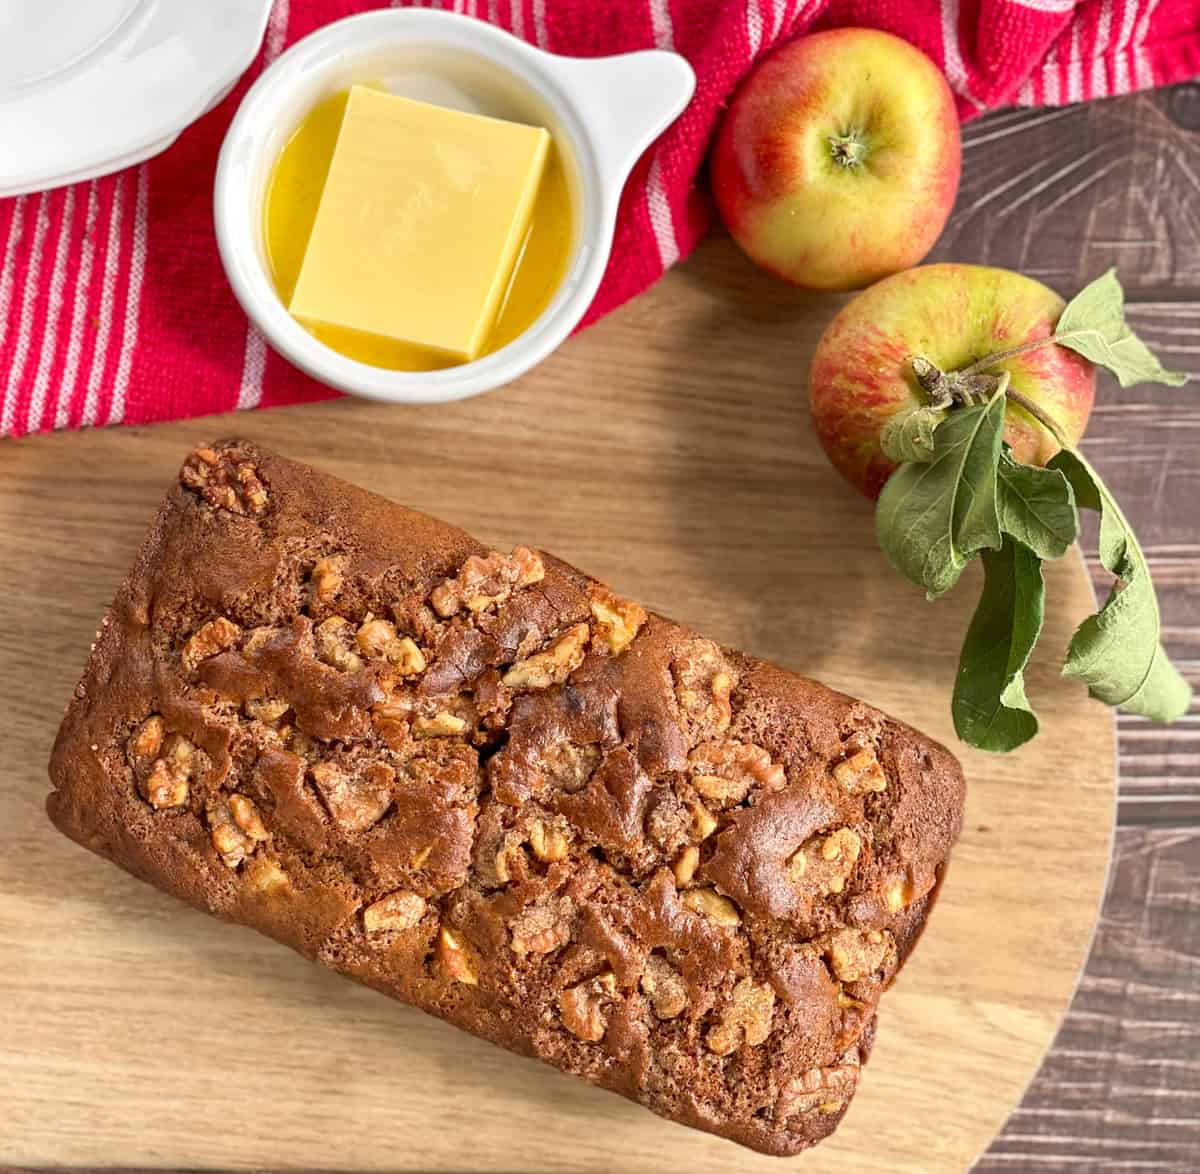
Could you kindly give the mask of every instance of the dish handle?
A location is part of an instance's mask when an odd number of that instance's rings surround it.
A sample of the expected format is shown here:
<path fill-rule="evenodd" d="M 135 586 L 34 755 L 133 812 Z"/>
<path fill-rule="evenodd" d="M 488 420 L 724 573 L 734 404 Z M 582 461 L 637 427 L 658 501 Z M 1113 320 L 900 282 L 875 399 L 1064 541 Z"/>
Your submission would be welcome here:
<path fill-rule="evenodd" d="M 696 79 L 691 65 L 679 54 L 662 50 L 648 50 L 600 58 L 557 58 L 555 64 L 559 82 L 583 119 L 595 148 L 603 177 L 622 185 L 637 160 L 652 142 L 678 118 L 694 94 Z"/>

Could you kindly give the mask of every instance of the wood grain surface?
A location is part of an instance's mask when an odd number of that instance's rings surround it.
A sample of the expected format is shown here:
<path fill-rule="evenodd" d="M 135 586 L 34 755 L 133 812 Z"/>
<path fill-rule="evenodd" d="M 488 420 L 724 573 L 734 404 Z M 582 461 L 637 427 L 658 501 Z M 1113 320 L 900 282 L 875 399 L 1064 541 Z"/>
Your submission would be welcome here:
<path fill-rule="evenodd" d="M 1200 712 L 1167 730 L 1135 718 L 1120 718 L 1121 800 L 1116 855 L 1103 912 L 1083 982 L 1051 1052 L 1017 1112 L 976 1169 L 986 1174 L 1090 1170 L 1180 1172 L 1200 1167 Z M 936 257 L 1020 267 L 1068 292 L 1109 264 L 1117 264 L 1132 298 L 1131 317 L 1170 365 L 1200 373 L 1200 88 L 1184 85 L 1162 92 L 1067 109 L 1003 112 L 967 129 L 963 192 Z M 1085 447 L 1115 489 L 1142 538 L 1156 575 L 1169 647 L 1195 684 L 1200 678 L 1200 412 L 1196 389 L 1118 388 L 1106 379 Z M 77 605 L 66 634 L 49 633 L 64 667 L 58 687 L 68 680 L 70 655 L 110 584 L 101 583 Z M 1084 545 L 1099 588 L 1106 588 L 1091 539 Z M 113 556 L 136 541 L 136 523 L 120 533 Z M 744 370 L 738 382 L 752 404 L 755 385 Z M 154 1165 L 171 1165 L 170 1155 L 155 1154 Z M 16 1156 L 0 1143 L 0 1160 Z"/>
<path fill-rule="evenodd" d="M 39 437 L 6 447 L 0 466 L 0 534 L 10 581 L 0 597 L 0 630 L 21 635 L 7 643 L 0 690 L 7 731 L 0 745 L 0 1067 L 7 1158 L 24 1164 L 608 1171 L 778 1171 L 779 1163 L 657 1119 L 638 1107 L 514 1057 L 315 967 L 267 940 L 185 909 L 57 836 L 42 814 L 45 756 L 99 616 L 130 561 L 155 504 L 192 440 L 235 430 L 458 523 L 504 549 L 520 539 L 549 549 L 702 631 L 828 681 L 952 742 L 948 700 L 959 644 L 980 583 L 975 573 L 936 607 L 892 573 L 874 543 L 871 508 L 832 474 L 809 428 L 803 377 L 817 337 L 840 303 L 790 292 L 750 267 L 727 240 L 713 239 L 686 265 L 512 387 L 462 404 L 410 411 L 349 401 L 146 429 Z M 1037 743 L 1008 758 L 962 753 L 970 784 L 966 827 L 928 933 L 883 1006 L 878 1042 L 855 1105 L 836 1137 L 804 1158 L 806 1171 L 960 1171 L 989 1143 L 1032 1076 L 1073 990 L 1103 891 L 1114 811 L 1115 726 L 1110 713 L 1058 676 L 1055 658 L 1094 599 L 1083 563 L 1076 555 L 1052 566 L 1047 639 L 1029 685 L 1046 725 Z"/>
<path fill-rule="evenodd" d="M 1111 265 L 1117 266 L 1129 297 L 1130 319 L 1168 366 L 1192 372 L 1193 383 L 1181 390 L 1147 386 L 1122 390 L 1105 376 L 1083 448 L 1120 499 L 1146 550 L 1158 589 L 1167 646 L 1193 685 L 1200 686 L 1200 224 L 1200 85 L 1189 84 L 1158 92 L 1063 109 L 1002 113 L 967 128 L 961 200 L 936 256 L 1018 267 L 1068 293 Z M 1200 704 L 1171 728 L 1120 716 L 1120 828 L 1105 906 L 1082 985 L 1046 1062 L 1017 1111 L 978 1167 L 979 1174 L 1043 1174 L 1084 1171 L 1192 1173 L 1200 1169 Z M 1099 591 L 1107 591 L 1108 577 L 1098 563 L 1094 530 L 1083 544 Z"/>

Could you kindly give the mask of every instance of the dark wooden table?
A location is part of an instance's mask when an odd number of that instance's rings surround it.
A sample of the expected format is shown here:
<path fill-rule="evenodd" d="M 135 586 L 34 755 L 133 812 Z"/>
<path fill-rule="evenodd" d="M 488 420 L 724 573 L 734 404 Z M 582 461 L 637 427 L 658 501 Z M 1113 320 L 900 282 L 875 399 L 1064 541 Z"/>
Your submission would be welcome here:
<path fill-rule="evenodd" d="M 1131 322 L 1169 367 L 1191 371 L 1194 382 L 1180 390 L 1144 386 L 1123 391 L 1104 377 L 1084 446 L 1130 516 L 1150 560 L 1162 607 L 1166 645 L 1191 682 L 1200 687 L 1200 83 L 1072 108 L 998 114 L 972 125 L 965 134 L 963 193 L 936 257 L 978 261 L 1019 269 L 1069 295 L 1110 265 L 1117 266 L 1129 298 Z M 1081 987 L 1029 1092 L 977 1168 L 982 1174 L 1021 1171 L 1200 1171 L 1200 704 L 1191 714 L 1169 728 L 1121 715 L 1119 817 L 1107 897 Z M 1097 562 L 1094 532 L 1085 545 L 1099 591 L 1107 592 L 1108 577 Z"/>

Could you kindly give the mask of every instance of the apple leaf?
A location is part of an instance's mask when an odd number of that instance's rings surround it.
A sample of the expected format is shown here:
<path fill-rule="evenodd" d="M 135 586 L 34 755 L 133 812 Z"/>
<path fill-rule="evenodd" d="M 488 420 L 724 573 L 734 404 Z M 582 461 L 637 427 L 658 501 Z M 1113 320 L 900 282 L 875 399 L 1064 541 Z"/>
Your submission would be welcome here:
<path fill-rule="evenodd" d="M 1021 464 L 1013 461 L 1006 444 L 998 465 L 998 482 L 1000 525 L 1003 531 L 1044 559 L 1056 559 L 1062 556 L 1077 539 L 1079 526 L 1073 490 L 1065 475 L 1059 470 Z"/>
<path fill-rule="evenodd" d="M 944 417 L 944 412 L 927 406 L 918 406 L 892 415 L 881 430 L 880 443 L 884 455 L 893 461 L 899 463 L 907 461 L 925 463 L 932 461 L 934 454 L 934 432 Z"/>
<path fill-rule="evenodd" d="M 934 432 L 934 456 L 929 463 L 904 463 L 891 475 L 879 498 L 876 514 L 876 532 L 880 546 L 894 567 L 916 584 L 924 588 L 932 600 L 955 585 L 968 559 L 983 549 L 998 549 L 1002 542 L 997 494 L 997 467 L 1001 453 L 1005 400 L 1002 387 L 982 406 L 955 409 Z"/>
<path fill-rule="evenodd" d="M 956 732 L 962 740 L 977 748 L 994 752 L 1007 752 L 1032 739 L 1040 726 L 1026 698 L 1023 673 L 1041 631 L 1044 612 L 1044 586 L 1039 555 L 1007 535 L 999 551 L 983 550 L 982 557 L 986 577 L 979 603 L 964 640 L 952 700 L 952 713 Z"/>
<path fill-rule="evenodd" d="M 1077 451 L 1063 449 L 1047 467 L 1061 471 L 1071 483 L 1079 506 L 1101 513 L 1100 561 L 1117 578 L 1103 607 L 1079 626 L 1068 648 L 1063 674 L 1086 682 L 1092 696 L 1112 706 L 1156 720 L 1171 721 L 1188 712 L 1192 689 L 1168 658 L 1160 643 L 1160 618 L 1156 595 L 1142 550 L 1117 503 L 1097 473 Z"/>
<path fill-rule="evenodd" d="M 1124 313 L 1124 294 L 1115 270 L 1110 268 L 1105 274 L 1090 283 L 1068 303 L 1057 323 L 1054 338 L 1056 342 L 1073 350 L 1113 373 L 1123 388 L 1149 381 L 1178 387 L 1188 381 L 1185 373 L 1166 370 L 1127 324 Z"/>

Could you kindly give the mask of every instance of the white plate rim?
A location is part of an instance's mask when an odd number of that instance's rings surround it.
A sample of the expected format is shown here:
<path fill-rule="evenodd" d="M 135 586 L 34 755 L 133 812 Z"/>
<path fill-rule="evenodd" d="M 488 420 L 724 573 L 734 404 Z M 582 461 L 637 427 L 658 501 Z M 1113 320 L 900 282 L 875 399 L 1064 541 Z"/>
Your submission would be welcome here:
<path fill-rule="evenodd" d="M 223 30 L 222 40 L 227 43 L 238 36 L 237 47 L 196 78 L 196 86 L 183 98 L 177 85 L 163 88 L 172 101 L 157 103 L 155 94 L 146 94 L 147 118 L 89 151 L 78 139 L 64 141 L 58 163 L 31 171 L 0 171 L 0 198 L 9 198 L 53 189 L 107 175 L 148 160 L 173 144 L 182 132 L 221 101 L 250 66 L 261 48 L 274 0 L 244 0 L 228 9 L 245 22 L 245 37 L 240 37 L 241 25 Z M 195 36 L 197 13 L 193 0 L 154 0 L 136 26 L 143 30 L 158 22 L 164 32 Z M 115 49 L 87 66 L 70 80 L 116 74 L 130 60 Z M 28 134 L 39 133 L 36 93 L 23 99 L 29 105 Z M 19 162 L 19 152 L 0 152 Z M 124 32 L 125 37 L 133 35 L 133 28 Z"/>

